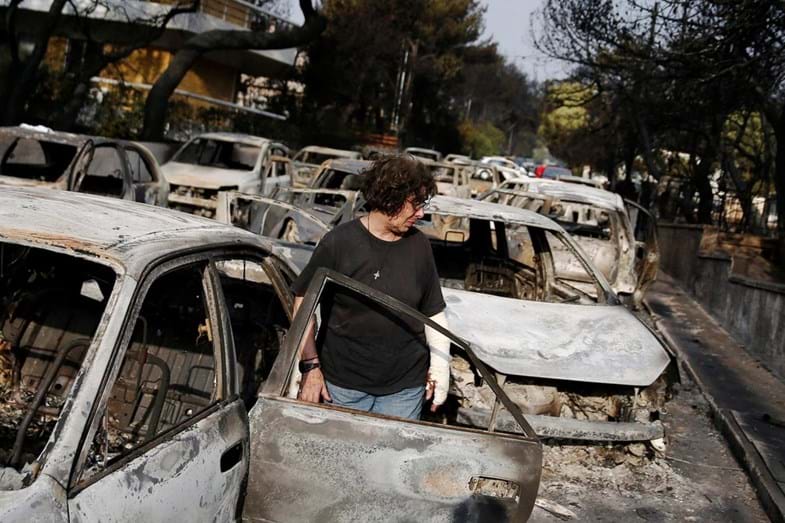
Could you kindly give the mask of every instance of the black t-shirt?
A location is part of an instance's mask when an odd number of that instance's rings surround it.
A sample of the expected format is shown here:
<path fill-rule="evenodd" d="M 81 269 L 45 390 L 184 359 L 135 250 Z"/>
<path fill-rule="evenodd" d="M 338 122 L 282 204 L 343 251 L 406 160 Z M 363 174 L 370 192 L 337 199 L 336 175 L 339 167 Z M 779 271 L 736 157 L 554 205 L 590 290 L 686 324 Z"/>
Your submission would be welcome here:
<path fill-rule="evenodd" d="M 322 319 L 327 321 L 327 330 L 320 338 L 320 360 L 325 378 L 335 385 L 376 395 L 391 394 L 407 388 L 424 385 L 429 362 L 429 352 L 425 341 L 423 325 L 382 308 L 370 300 L 344 291 L 338 291 L 328 300 L 322 300 Z M 316 269 L 322 267 L 332 269 L 393 297 L 429 316 L 439 313 L 445 308 L 438 275 L 429 241 L 423 233 L 413 228 L 397 241 L 387 241 L 377 238 L 356 219 L 338 226 L 323 237 L 308 264 L 291 287 L 299 297 L 304 294 Z"/>

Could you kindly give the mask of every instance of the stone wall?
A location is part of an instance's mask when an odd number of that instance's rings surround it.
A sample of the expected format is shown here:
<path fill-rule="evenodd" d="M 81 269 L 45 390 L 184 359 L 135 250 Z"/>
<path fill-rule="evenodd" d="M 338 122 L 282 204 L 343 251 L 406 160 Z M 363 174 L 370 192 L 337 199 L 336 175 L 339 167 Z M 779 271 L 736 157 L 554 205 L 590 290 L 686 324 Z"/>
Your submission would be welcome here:
<path fill-rule="evenodd" d="M 748 350 L 781 378 L 785 379 L 785 285 L 757 281 L 733 273 L 733 258 L 722 254 L 711 254 L 700 252 L 700 246 L 703 230 L 701 226 L 660 223 L 658 227 L 661 261 L 661 269 L 673 278 L 703 306 L 721 325 L 738 339 Z"/>

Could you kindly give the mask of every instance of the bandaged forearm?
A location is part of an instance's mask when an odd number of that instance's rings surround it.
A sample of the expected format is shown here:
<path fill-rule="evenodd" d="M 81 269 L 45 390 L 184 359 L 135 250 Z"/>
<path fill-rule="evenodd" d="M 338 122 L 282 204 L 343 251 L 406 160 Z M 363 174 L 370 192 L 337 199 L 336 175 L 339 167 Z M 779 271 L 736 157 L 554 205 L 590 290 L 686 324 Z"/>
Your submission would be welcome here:
<path fill-rule="evenodd" d="M 450 347 L 451 343 L 449 339 L 438 331 L 426 325 L 425 330 L 426 339 L 430 349 L 430 366 L 429 373 L 430 379 L 434 381 L 435 385 L 433 399 L 434 405 L 441 405 L 446 400 L 449 388 L 450 380 Z M 448 328 L 447 319 L 443 311 L 429 318 L 433 321 L 446 329 Z"/>

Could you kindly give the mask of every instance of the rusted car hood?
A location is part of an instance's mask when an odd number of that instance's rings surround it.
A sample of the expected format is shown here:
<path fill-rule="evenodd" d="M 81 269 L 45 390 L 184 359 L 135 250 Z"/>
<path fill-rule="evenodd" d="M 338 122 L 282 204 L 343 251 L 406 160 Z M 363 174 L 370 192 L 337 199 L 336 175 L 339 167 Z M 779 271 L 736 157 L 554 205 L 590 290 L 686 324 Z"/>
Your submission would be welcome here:
<path fill-rule="evenodd" d="M 176 162 L 170 162 L 160 167 L 165 179 L 171 184 L 217 190 L 222 188 L 235 187 L 252 183 L 258 179 L 258 175 L 251 171 L 243 171 L 201 166 Z"/>
<path fill-rule="evenodd" d="M 526 301 L 452 289 L 443 288 L 450 330 L 475 346 L 477 356 L 496 371 L 510 375 L 582 382 L 645 387 L 654 382 L 668 366 L 670 358 L 660 342 L 641 322 L 622 306 L 563 304 Z"/>

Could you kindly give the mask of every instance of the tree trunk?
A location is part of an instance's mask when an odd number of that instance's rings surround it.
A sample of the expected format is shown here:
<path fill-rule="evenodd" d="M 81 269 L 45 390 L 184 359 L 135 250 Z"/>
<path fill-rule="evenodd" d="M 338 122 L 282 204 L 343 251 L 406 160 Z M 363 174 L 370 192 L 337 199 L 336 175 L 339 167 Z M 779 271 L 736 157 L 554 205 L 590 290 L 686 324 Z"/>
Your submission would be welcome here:
<path fill-rule="evenodd" d="M 777 226 L 778 238 L 785 243 L 785 104 L 783 102 L 778 120 L 770 122 L 773 126 L 776 143 L 776 151 L 774 167 L 774 178 L 776 194 Z"/>
<path fill-rule="evenodd" d="M 46 16 L 46 20 L 37 36 L 33 50 L 31 54 L 18 71 L 12 71 L 12 79 L 13 85 L 10 89 L 2 117 L 2 123 L 6 125 L 16 125 L 23 116 L 27 100 L 34 90 L 34 83 L 37 78 L 40 65 L 46 55 L 50 38 L 59 20 L 61 12 L 67 0 L 54 0 Z M 9 38 L 16 38 L 18 35 L 9 35 Z"/>
<path fill-rule="evenodd" d="M 169 99 L 186 74 L 204 51 L 192 49 L 181 49 L 174 57 L 168 67 L 155 83 L 148 94 L 145 105 L 143 130 L 141 140 L 156 141 L 163 139 L 168 107 Z"/>

